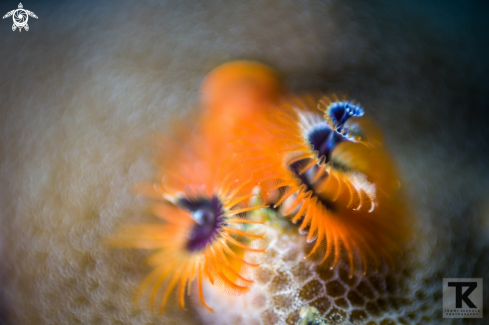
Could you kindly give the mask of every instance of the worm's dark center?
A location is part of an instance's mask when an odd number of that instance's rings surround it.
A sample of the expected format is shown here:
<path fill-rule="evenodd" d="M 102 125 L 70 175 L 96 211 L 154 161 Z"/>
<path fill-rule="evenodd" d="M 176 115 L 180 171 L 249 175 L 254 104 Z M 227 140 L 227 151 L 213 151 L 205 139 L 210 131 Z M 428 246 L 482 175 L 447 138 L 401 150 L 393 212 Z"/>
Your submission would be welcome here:
<path fill-rule="evenodd" d="M 203 197 L 194 199 L 190 199 L 186 197 L 183 197 L 178 200 L 177 205 L 186 210 L 189 211 L 191 218 L 196 222 L 188 234 L 188 239 L 186 249 L 191 252 L 195 251 L 199 251 L 205 248 L 212 240 L 217 235 L 223 221 L 222 215 L 223 215 L 222 205 L 218 198 L 214 196 L 215 197 L 209 198 Z"/>
<path fill-rule="evenodd" d="M 331 153 L 334 148 L 340 143 L 345 140 L 348 140 L 344 136 L 337 132 L 333 130 L 327 125 L 323 125 L 313 129 L 308 136 L 308 140 L 312 146 L 314 150 L 318 152 L 318 158 L 325 157 L 325 162 L 330 161 L 331 157 Z"/>

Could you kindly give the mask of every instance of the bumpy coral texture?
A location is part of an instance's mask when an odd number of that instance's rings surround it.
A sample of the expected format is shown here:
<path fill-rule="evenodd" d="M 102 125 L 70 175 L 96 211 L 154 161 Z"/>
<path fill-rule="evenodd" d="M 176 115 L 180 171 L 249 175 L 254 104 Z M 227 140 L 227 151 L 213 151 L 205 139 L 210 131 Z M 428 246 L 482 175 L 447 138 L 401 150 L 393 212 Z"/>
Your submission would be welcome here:
<path fill-rule="evenodd" d="M 304 248 L 306 244 L 305 237 L 298 234 L 292 226 L 276 219 L 281 218 L 271 210 L 268 235 L 270 245 L 256 276 L 256 283 L 248 295 L 219 303 L 214 315 L 202 316 L 206 323 L 219 324 L 287 324 L 294 325 L 300 322 L 301 308 L 314 307 L 319 313 L 318 322 L 322 320 L 327 324 L 366 324 L 370 325 L 407 324 L 438 324 L 437 316 L 433 314 L 433 308 L 441 302 L 442 295 L 440 286 L 430 272 L 419 271 L 417 267 L 426 263 L 424 253 L 409 249 L 397 263 L 398 267 L 394 269 L 384 263 L 378 272 L 370 272 L 365 275 L 357 270 L 351 278 L 347 256 L 342 258 L 336 268 L 332 269 L 316 264 L 305 258 Z M 220 293 L 208 287 L 211 300 L 219 301 L 222 297 Z"/>

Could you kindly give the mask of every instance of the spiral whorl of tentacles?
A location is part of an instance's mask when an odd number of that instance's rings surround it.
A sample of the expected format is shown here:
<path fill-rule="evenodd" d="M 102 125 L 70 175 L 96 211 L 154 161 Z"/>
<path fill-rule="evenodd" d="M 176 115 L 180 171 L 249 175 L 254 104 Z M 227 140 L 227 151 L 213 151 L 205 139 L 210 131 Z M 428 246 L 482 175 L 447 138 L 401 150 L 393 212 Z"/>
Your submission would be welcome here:
<path fill-rule="evenodd" d="M 294 223 L 300 223 L 299 231 L 307 235 L 307 240 L 312 246 L 308 255 L 320 263 L 328 263 L 333 269 L 344 253 L 350 263 L 350 275 L 360 264 L 365 274 L 370 263 L 376 270 L 383 259 L 393 264 L 393 255 L 399 248 L 397 241 L 404 237 L 405 229 L 402 214 L 395 211 L 394 203 L 389 200 L 395 189 L 392 183 L 397 181 L 390 161 L 380 146 L 372 145 L 380 143 L 377 134 L 363 117 L 364 111 L 359 105 L 345 99 L 339 100 L 336 96 L 289 96 L 270 110 L 269 118 L 263 125 L 264 133 L 257 136 L 242 151 L 244 157 L 249 150 L 246 165 L 263 190 L 265 201 L 271 204 Z"/>

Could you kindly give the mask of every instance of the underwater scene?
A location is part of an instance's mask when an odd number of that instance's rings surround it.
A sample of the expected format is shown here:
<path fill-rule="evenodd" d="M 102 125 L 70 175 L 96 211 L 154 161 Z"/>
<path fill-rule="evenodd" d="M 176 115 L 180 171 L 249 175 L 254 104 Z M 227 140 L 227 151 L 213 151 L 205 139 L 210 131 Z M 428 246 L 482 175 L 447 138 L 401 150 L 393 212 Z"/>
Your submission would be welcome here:
<path fill-rule="evenodd" d="M 4 17 L 0 25 L 0 203 L 0 324 L 122 324 L 303 325 L 486 324 L 489 313 L 489 92 L 489 62 L 486 57 L 489 5 L 479 1 L 227 1 L 117 1 L 0 3 Z"/>

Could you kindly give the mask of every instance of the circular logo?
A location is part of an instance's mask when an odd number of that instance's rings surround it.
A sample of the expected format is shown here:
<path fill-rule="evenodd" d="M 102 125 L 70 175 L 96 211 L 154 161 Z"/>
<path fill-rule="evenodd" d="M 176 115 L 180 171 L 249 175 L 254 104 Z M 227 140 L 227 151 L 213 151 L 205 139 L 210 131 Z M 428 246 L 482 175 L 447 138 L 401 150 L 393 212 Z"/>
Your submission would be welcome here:
<path fill-rule="evenodd" d="M 17 9 L 13 15 L 13 19 L 15 24 L 19 27 L 25 26 L 27 23 L 28 19 L 28 15 L 26 11 L 22 9 Z"/>

